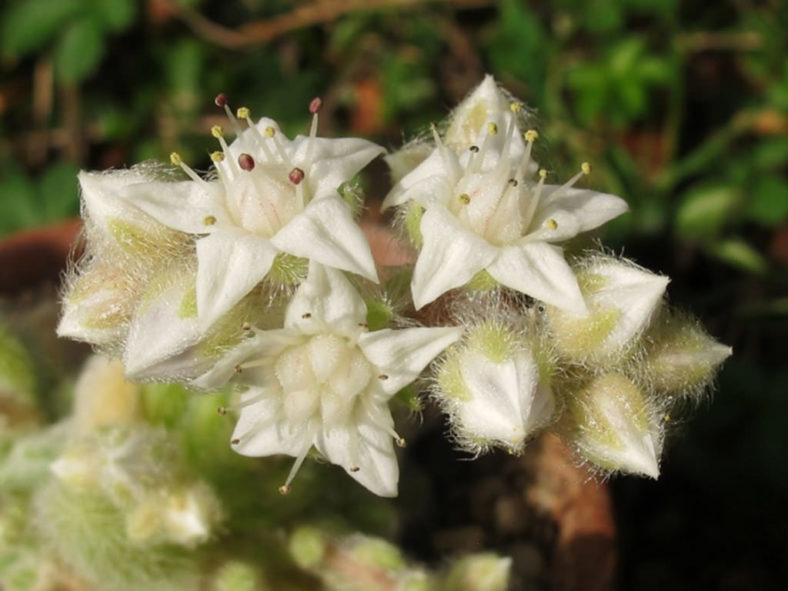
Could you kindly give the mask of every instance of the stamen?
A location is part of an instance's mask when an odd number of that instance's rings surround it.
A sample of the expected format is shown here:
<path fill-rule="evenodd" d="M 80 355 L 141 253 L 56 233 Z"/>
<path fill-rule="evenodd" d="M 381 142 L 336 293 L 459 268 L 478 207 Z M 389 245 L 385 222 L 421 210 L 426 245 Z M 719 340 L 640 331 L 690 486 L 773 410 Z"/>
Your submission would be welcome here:
<path fill-rule="evenodd" d="M 228 146 L 224 138 L 224 129 L 219 125 L 215 125 L 211 127 L 211 135 L 218 140 L 222 149 L 223 157 L 225 157 L 230 154 Z M 237 174 L 238 170 L 236 164 L 232 159 L 228 159 L 230 168 L 234 175 Z M 213 161 L 218 161 L 213 156 L 212 157 Z"/>
<path fill-rule="evenodd" d="M 433 123 L 430 124 L 430 129 L 434 139 L 435 143 L 438 148 L 443 148 L 443 144 L 439 134 L 437 130 L 437 126 Z"/>
<path fill-rule="evenodd" d="M 522 161 L 515 174 L 515 177 L 522 179 L 524 174 L 527 172 L 529 166 L 530 166 L 532 150 L 534 142 L 538 139 L 539 135 L 536 130 L 531 129 L 524 133 L 524 138 L 527 143 L 524 156 Z"/>
<path fill-rule="evenodd" d="M 523 228 L 527 229 L 539 204 L 544 183 L 544 182 L 548 175 L 548 171 L 545 169 L 540 169 L 538 173 L 540 178 L 536 186 L 532 191 L 531 196 L 526 205 L 526 209 L 523 213 Z"/>
<path fill-rule="evenodd" d="M 236 112 L 236 115 L 238 119 L 249 119 L 251 115 L 250 110 L 249 108 L 245 107 L 239 107 Z"/>
<path fill-rule="evenodd" d="M 302 169 L 296 167 L 291 170 L 288 176 L 289 180 L 295 185 L 299 185 L 306 175 Z"/>
<path fill-rule="evenodd" d="M 216 106 L 220 107 L 224 107 L 228 102 L 227 95 L 223 92 L 216 95 L 214 102 Z"/>
<path fill-rule="evenodd" d="M 227 117 L 230 121 L 237 138 L 241 136 L 241 128 L 238 121 L 229 106 L 226 102 L 223 106 L 225 113 Z"/>
<path fill-rule="evenodd" d="M 582 177 L 588 175 L 591 171 L 591 167 L 589 163 L 585 162 L 581 164 L 581 170 L 577 173 L 571 178 L 563 184 L 560 188 L 556 190 L 555 194 L 558 195 L 562 193 L 566 190 L 574 186 L 577 181 Z"/>
<path fill-rule="evenodd" d="M 255 163 L 254 158 L 250 155 L 246 153 L 242 153 L 238 158 L 238 164 L 241 169 L 247 171 L 251 171 L 255 168 Z"/>
<path fill-rule="evenodd" d="M 487 133 L 480 149 L 475 155 L 469 163 L 468 167 L 471 172 L 477 172 L 483 163 L 487 151 L 491 142 L 491 138 L 498 134 L 498 126 L 493 122 L 489 122 L 487 125 Z"/>
<path fill-rule="evenodd" d="M 265 130 L 265 135 L 269 138 L 271 138 L 277 151 L 277 153 L 285 165 L 289 168 L 294 168 L 294 166 L 285 152 L 283 147 L 280 142 L 276 130 L 273 126 L 268 126 Z"/>
<path fill-rule="evenodd" d="M 320 97 L 316 97 L 312 99 L 309 105 L 309 111 L 312 115 L 312 119 L 311 123 L 309 136 L 313 139 L 317 136 L 318 124 L 318 112 L 322 109 L 323 103 L 322 99 Z"/>
<path fill-rule="evenodd" d="M 296 459 L 284 484 L 278 489 L 281 495 L 287 495 L 290 491 L 290 485 L 302 464 L 312 446 L 310 437 L 310 443 L 299 455 Z"/>
<path fill-rule="evenodd" d="M 201 178 L 193 169 L 183 162 L 181 156 L 176 152 L 172 152 L 170 155 L 170 160 L 173 165 L 178 166 L 194 181 L 200 184 L 205 183 L 204 179 Z"/>
<path fill-rule="evenodd" d="M 215 151 L 210 154 L 210 156 L 211 160 L 216 163 L 224 161 L 225 157 L 223 152 L 219 151 Z"/>
<path fill-rule="evenodd" d="M 216 223 L 217 219 L 214 215 L 209 215 L 205 217 L 203 221 L 204 225 L 208 226 L 212 226 Z"/>

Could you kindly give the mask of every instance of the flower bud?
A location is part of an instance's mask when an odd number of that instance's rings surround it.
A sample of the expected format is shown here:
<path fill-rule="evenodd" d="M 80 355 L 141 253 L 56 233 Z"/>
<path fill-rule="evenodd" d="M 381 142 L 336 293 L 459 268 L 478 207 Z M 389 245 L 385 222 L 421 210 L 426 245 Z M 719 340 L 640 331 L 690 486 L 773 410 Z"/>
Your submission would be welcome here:
<path fill-rule="evenodd" d="M 680 393 L 690 396 L 702 393 L 705 386 L 711 381 L 720 365 L 732 352 L 731 348 L 717 342 L 709 336 L 697 322 L 690 318 L 673 315 L 664 320 L 655 330 L 646 354 L 646 361 L 644 365 L 646 377 L 656 390 L 673 393 Z"/>
<path fill-rule="evenodd" d="M 583 263 L 583 267 L 577 272 L 578 283 L 589 310 L 588 315 L 580 315 L 568 310 L 551 307 L 547 307 L 547 316 L 552 336 L 559 354 L 579 363 L 607 365 L 618 361 L 632 349 L 659 309 L 669 279 L 646 271 L 629 262 L 605 256 L 595 256 Z"/>
<path fill-rule="evenodd" d="M 494 445 L 505 447 L 518 452 L 527 438 L 550 421 L 556 408 L 549 378 L 551 363 L 544 359 L 536 344 L 510 330 L 500 323 L 488 321 L 474 327 L 464 343 L 452 349 L 440 369 L 438 379 L 439 396 L 450 415 L 456 437 L 470 449 Z"/>
<path fill-rule="evenodd" d="M 657 413 L 639 387 L 628 378 L 618 373 L 609 373 L 594 378 L 580 391 L 576 393 L 568 403 L 568 426 L 569 436 L 579 453 L 584 457 L 606 471 L 621 471 L 649 476 L 656 479 L 659 474 L 658 461 L 662 446 L 663 434 Z"/>

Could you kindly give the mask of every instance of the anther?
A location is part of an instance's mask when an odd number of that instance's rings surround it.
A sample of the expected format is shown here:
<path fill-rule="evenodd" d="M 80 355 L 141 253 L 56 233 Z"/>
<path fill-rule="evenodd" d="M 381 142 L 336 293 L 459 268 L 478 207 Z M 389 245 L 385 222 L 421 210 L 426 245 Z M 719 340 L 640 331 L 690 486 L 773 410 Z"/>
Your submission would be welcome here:
<path fill-rule="evenodd" d="M 222 93 L 217 94 L 214 100 L 215 105 L 219 107 L 223 107 L 227 105 L 228 104 L 228 100 L 226 94 L 222 92 Z"/>
<path fill-rule="evenodd" d="M 288 175 L 289 180 L 294 184 L 297 185 L 304 179 L 305 175 L 304 171 L 301 169 L 296 167 L 291 170 Z"/>
<path fill-rule="evenodd" d="M 290 490 L 291 490 L 289 486 L 287 485 L 283 485 L 278 488 L 278 492 L 283 496 L 289 494 Z"/>
<path fill-rule="evenodd" d="M 241 169 L 246 171 L 250 171 L 254 169 L 255 165 L 254 158 L 250 155 L 246 153 L 242 153 L 238 158 L 238 164 Z"/>
<path fill-rule="evenodd" d="M 318 113 L 322 109 L 323 103 L 322 99 L 319 97 L 315 97 L 310 101 L 309 106 L 309 112 L 314 115 Z"/>
<path fill-rule="evenodd" d="M 545 226 L 550 230 L 556 230 L 558 227 L 558 223 L 555 219 L 551 218 L 550 218 L 545 221 Z"/>
<path fill-rule="evenodd" d="M 231 440 L 231 445 L 238 445 L 240 443 L 240 439 L 236 438 Z"/>
<path fill-rule="evenodd" d="M 512 113 L 519 113 L 522 109 L 523 106 L 521 102 L 517 101 L 510 103 L 509 107 Z"/>
<path fill-rule="evenodd" d="M 581 170 L 583 174 L 588 175 L 591 173 L 592 169 L 591 165 L 587 162 L 583 162 L 581 165 Z"/>
<path fill-rule="evenodd" d="M 379 380 L 384 381 L 389 379 L 389 376 L 386 374 L 380 374 L 378 377 Z"/>
<path fill-rule="evenodd" d="M 223 137 L 224 133 L 224 132 L 223 128 L 219 125 L 215 125 L 211 127 L 211 134 L 214 138 L 218 139 Z"/>
<path fill-rule="evenodd" d="M 472 153 L 478 153 L 480 148 L 476 145 L 471 145 L 469 149 Z"/>
<path fill-rule="evenodd" d="M 307 319 L 311 318 L 312 314 L 309 312 L 302 314 L 301 318 L 303 319 Z"/>
<path fill-rule="evenodd" d="M 239 364 L 237 365 L 235 365 L 234 368 L 235 373 L 239 374 L 243 372 L 243 369 L 241 365 Z"/>
<path fill-rule="evenodd" d="M 172 152 L 170 155 L 170 159 L 171 163 L 175 166 L 179 166 L 182 164 L 182 160 L 180 155 L 176 152 Z"/>
<path fill-rule="evenodd" d="M 548 174 L 548 171 L 545 169 L 540 169 L 538 173 L 540 178 L 543 180 L 547 178 Z"/>
<path fill-rule="evenodd" d="M 400 437 L 395 440 L 396 445 L 401 448 L 405 448 L 407 444 L 406 440 L 404 438 Z"/>
<path fill-rule="evenodd" d="M 360 467 L 356 466 L 352 466 L 348 468 L 349 472 L 355 473 L 359 471 L 360 469 Z"/>
<path fill-rule="evenodd" d="M 539 135 L 537 131 L 532 129 L 527 131 L 524 134 L 524 139 L 528 142 L 534 142 L 538 139 Z"/>
<path fill-rule="evenodd" d="M 490 135 L 497 135 L 498 131 L 498 127 L 496 123 L 494 122 L 489 122 L 487 125 L 487 130 Z"/>
<path fill-rule="evenodd" d="M 368 328 L 368 324 L 365 322 L 361 322 L 357 324 L 359 325 L 358 326 L 362 328 Z"/>
<path fill-rule="evenodd" d="M 265 134 L 268 138 L 272 138 L 275 136 L 276 132 L 275 128 L 272 126 L 267 126 L 265 129 Z"/>
<path fill-rule="evenodd" d="M 241 326 L 242 330 L 247 331 L 251 330 L 251 324 L 248 322 L 243 322 L 243 323 Z"/>
<path fill-rule="evenodd" d="M 241 107 L 236 110 L 236 115 L 238 119 L 249 119 L 251 115 L 250 110 L 249 108 L 245 107 Z"/>
<path fill-rule="evenodd" d="M 459 197 L 460 202 L 466 205 L 467 205 L 471 202 L 471 198 L 470 197 L 467 193 L 462 193 Z"/>
<path fill-rule="evenodd" d="M 221 162 L 223 161 L 225 157 L 223 152 L 219 151 L 215 151 L 211 153 L 210 157 L 213 162 Z"/>
<path fill-rule="evenodd" d="M 509 184 L 513 187 L 517 187 L 518 185 L 518 181 L 514 178 L 510 178 L 508 181 Z"/>
<path fill-rule="evenodd" d="M 214 215 L 209 215 L 205 217 L 203 221 L 204 225 L 208 226 L 212 226 L 216 223 L 217 219 Z"/>
<path fill-rule="evenodd" d="M 217 409 L 217 413 L 222 416 L 226 415 L 227 413 L 227 408 L 225 407 L 218 407 Z"/>

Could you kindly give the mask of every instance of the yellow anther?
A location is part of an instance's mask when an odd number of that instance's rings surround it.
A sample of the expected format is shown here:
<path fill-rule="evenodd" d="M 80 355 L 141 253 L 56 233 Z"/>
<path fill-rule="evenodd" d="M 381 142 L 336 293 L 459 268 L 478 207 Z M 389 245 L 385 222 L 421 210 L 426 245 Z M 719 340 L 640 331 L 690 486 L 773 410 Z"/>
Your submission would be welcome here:
<path fill-rule="evenodd" d="M 211 135 L 215 138 L 219 139 L 219 138 L 223 137 L 223 128 L 219 125 L 215 125 L 211 127 Z"/>
<path fill-rule="evenodd" d="M 522 109 L 523 106 L 521 102 L 517 101 L 510 103 L 509 107 L 510 107 L 511 112 L 515 113 L 519 113 Z"/>
<path fill-rule="evenodd" d="M 221 151 L 215 151 L 211 153 L 210 157 L 213 162 L 219 162 L 223 161 L 225 157 L 223 152 Z"/>
<path fill-rule="evenodd" d="M 534 142 L 538 139 L 539 135 L 537 131 L 532 129 L 527 131 L 524 134 L 524 139 L 528 142 Z"/>
<path fill-rule="evenodd" d="M 251 114 L 249 108 L 245 107 L 240 107 L 239 109 L 238 107 L 236 114 L 238 119 L 247 119 L 249 118 Z"/>
<path fill-rule="evenodd" d="M 203 221 L 204 225 L 208 226 L 212 226 L 216 223 L 217 219 L 214 215 L 209 215 L 205 217 Z"/>
<path fill-rule="evenodd" d="M 267 126 L 265 130 L 265 135 L 270 138 L 274 137 L 276 132 L 275 128 L 271 126 Z"/>
<path fill-rule="evenodd" d="M 459 196 L 460 203 L 461 202 L 466 205 L 467 205 L 471 202 L 471 198 L 470 197 L 467 193 L 464 193 Z"/>
<path fill-rule="evenodd" d="M 544 180 L 548 175 L 548 171 L 545 169 L 540 169 L 538 173 L 540 178 Z"/>
<path fill-rule="evenodd" d="M 487 130 L 490 135 L 497 135 L 498 131 L 498 127 L 496 123 L 494 122 L 489 122 L 487 125 Z"/>
<path fill-rule="evenodd" d="M 550 230 L 556 230 L 558 227 L 558 223 L 555 219 L 551 218 L 550 218 L 545 221 L 545 226 Z"/>
<path fill-rule="evenodd" d="M 173 165 L 178 166 L 182 164 L 182 160 L 180 156 L 177 152 L 172 152 L 170 155 L 170 160 Z"/>
<path fill-rule="evenodd" d="M 590 174 L 592 169 L 591 165 L 587 162 L 583 162 L 581 165 L 581 170 L 583 174 L 588 175 Z"/>

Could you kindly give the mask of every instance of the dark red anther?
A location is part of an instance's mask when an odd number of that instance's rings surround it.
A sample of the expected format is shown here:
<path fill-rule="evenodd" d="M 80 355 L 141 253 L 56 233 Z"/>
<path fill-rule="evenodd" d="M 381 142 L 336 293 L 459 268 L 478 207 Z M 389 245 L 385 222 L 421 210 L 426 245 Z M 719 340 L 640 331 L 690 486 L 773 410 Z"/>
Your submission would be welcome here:
<path fill-rule="evenodd" d="M 223 107 L 227 105 L 228 101 L 227 97 L 225 93 L 219 93 L 215 98 L 214 103 L 215 101 L 216 106 L 221 107 Z"/>
<path fill-rule="evenodd" d="M 322 99 L 320 97 L 316 97 L 311 100 L 309 105 L 309 109 L 310 113 L 314 115 L 322 109 L 323 103 Z"/>
<path fill-rule="evenodd" d="M 239 166 L 242 170 L 249 171 L 253 170 L 255 166 L 255 162 L 253 157 L 246 153 L 242 153 L 238 158 L 238 162 Z"/>
<path fill-rule="evenodd" d="M 294 184 L 297 185 L 304 179 L 305 175 L 304 171 L 301 169 L 296 167 L 291 170 L 288 176 L 290 181 Z"/>

